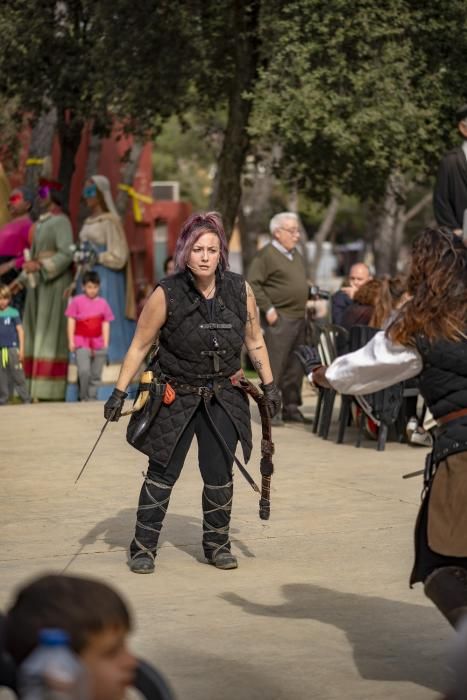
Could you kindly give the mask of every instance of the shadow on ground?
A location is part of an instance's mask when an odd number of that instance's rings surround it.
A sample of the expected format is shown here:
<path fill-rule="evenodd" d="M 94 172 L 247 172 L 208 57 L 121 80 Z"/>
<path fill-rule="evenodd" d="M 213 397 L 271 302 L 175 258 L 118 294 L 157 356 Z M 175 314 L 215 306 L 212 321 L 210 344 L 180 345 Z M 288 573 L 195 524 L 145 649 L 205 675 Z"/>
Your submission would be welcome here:
<path fill-rule="evenodd" d="M 201 545 L 202 531 L 202 519 L 168 512 L 166 517 L 159 542 L 159 547 L 167 543 L 189 554 L 197 560 L 204 559 Z M 82 548 L 101 541 L 108 545 L 110 549 L 121 548 L 127 548 L 132 538 L 135 524 L 136 510 L 127 508 L 120 511 L 114 516 L 104 519 L 98 523 L 83 537 L 79 541 Z M 245 557 L 251 557 L 255 556 L 244 542 L 234 536 L 240 531 L 234 526 L 231 530 L 232 541 Z"/>
<path fill-rule="evenodd" d="M 172 686 L 177 690 L 177 684 L 181 685 L 179 697 L 195 699 L 222 698 L 222 700 L 238 700 L 242 698 L 246 700 L 296 700 L 303 698 L 319 697 L 319 695 L 291 692 L 287 679 L 281 679 L 275 672 L 271 678 L 271 670 L 266 662 L 266 668 L 261 663 L 261 659 L 246 663 L 228 655 L 224 656 L 184 647 L 181 655 L 180 647 L 167 646 L 163 651 L 164 656 L 159 659 L 158 665 L 164 674 L 167 669 L 173 669 L 173 658 L 181 658 L 172 674 L 169 672 L 167 677 Z M 217 692 L 212 689 L 217 687 Z"/>
<path fill-rule="evenodd" d="M 368 597 L 350 593 L 345 593 L 310 584 L 288 584 L 282 587 L 285 602 L 277 605 L 268 605 L 252 602 L 234 593 L 221 594 L 221 598 L 250 614 L 255 615 L 294 619 L 308 619 L 331 625 L 343 631 L 352 647 L 355 664 L 363 679 L 380 681 L 408 681 L 441 692 L 444 686 L 443 663 L 444 642 L 439 632 L 444 623 L 439 613 L 433 608 L 398 601 L 394 601 L 375 596 Z M 438 654 L 434 650 L 436 638 L 440 640 Z"/>

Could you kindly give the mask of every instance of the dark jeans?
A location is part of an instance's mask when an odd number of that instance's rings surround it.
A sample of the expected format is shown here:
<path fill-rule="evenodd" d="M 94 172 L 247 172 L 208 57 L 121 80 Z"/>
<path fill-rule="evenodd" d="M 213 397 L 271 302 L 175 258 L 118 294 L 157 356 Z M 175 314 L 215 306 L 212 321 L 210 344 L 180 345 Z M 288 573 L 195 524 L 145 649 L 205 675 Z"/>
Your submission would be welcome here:
<path fill-rule="evenodd" d="M 162 524 L 167 510 L 172 488 L 181 473 L 187 453 L 195 435 L 198 443 L 198 464 L 204 484 L 202 500 L 203 512 L 203 546 L 206 554 L 216 553 L 222 549 L 230 550 L 229 534 L 230 514 L 233 491 L 232 478 L 233 458 L 227 451 L 215 431 L 207 414 L 205 404 L 201 402 L 181 436 L 167 467 L 155 460 L 150 460 L 145 481 L 142 487 L 139 500 L 135 536 L 130 547 L 131 556 L 147 551 L 155 555 Z M 234 424 L 219 403 L 214 400 L 209 403 L 209 411 L 219 432 L 223 437 L 231 452 L 235 453 L 238 437 Z"/>

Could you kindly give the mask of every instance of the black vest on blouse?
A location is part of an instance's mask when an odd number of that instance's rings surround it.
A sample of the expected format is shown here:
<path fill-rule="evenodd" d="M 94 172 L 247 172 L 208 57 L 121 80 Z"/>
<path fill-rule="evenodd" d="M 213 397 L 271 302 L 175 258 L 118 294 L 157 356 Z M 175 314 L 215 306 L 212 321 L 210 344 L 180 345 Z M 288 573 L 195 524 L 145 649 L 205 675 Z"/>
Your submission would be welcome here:
<path fill-rule="evenodd" d="M 240 359 L 247 313 L 245 283 L 243 277 L 235 273 L 227 271 L 217 273 L 215 298 L 211 301 L 206 301 L 196 288 L 190 272 L 182 272 L 162 280 L 160 284 L 166 294 L 167 306 L 167 320 L 160 332 L 158 361 L 161 371 L 169 377 L 175 377 L 178 381 L 197 386 L 203 386 L 216 379 L 230 377 L 240 369 Z"/>
<path fill-rule="evenodd" d="M 457 342 L 442 340 L 431 343 L 426 338 L 419 336 L 416 340 L 416 346 L 422 357 L 423 363 L 423 368 L 419 377 L 420 390 L 427 404 L 435 419 L 439 418 L 456 411 L 467 408 L 467 339 Z M 436 462 L 451 454 L 467 450 L 467 415 L 446 424 L 437 429 L 436 434 L 435 446 L 433 452 Z"/>

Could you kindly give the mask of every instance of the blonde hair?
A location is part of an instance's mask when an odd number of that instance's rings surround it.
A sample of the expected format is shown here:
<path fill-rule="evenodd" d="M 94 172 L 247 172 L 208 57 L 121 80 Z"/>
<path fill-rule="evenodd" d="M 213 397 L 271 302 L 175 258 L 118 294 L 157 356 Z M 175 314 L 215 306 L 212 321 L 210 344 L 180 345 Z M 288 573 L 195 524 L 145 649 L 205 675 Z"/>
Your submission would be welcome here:
<path fill-rule="evenodd" d="M 7 299 L 11 299 L 12 294 L 8 286 L 9 285 L 0 285 L 0 298 Z"/>

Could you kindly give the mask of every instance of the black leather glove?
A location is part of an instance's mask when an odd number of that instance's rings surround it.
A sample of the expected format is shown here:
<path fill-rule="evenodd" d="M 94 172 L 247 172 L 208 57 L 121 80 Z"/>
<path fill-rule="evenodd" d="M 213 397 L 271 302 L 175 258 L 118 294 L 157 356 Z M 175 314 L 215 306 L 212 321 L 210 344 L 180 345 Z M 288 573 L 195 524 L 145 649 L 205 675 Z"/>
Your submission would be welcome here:
<path fill-rule="evenodd" d="M 303 367 L 305 374 L 308 376 L 313 370 L 322 365 L 322 361 L 319 355 L 317 348 L 313 346 L 305 345 L 300 345 L 294 352 L 300 361 Z"/>
<path fill-rule="evenodd" d="M 260 388 L 261 388 L 263 392 L 267 402 L 269 414 L 271 418 L 275 416 L 279 411 L 281 406 L 281 395 L 279 390 L 273 381 L 267 384 L 260 384 Z"/>
<path fill-rule="evenodd" d="M 125 399 L 128 395 L 127 393 L 122 391 L 115 388 L 109 398 L 104 405 L 104 415 L 105 419 L 114 422 L 118 421 L 121 415 L 121 414 Z"/>

